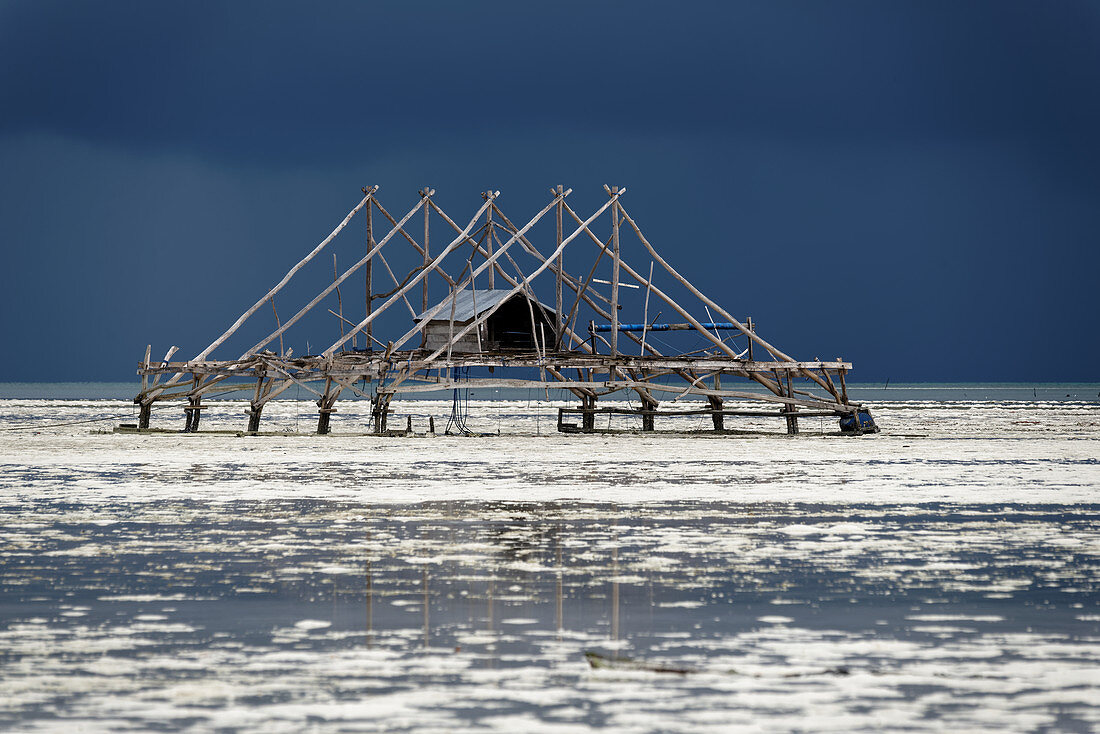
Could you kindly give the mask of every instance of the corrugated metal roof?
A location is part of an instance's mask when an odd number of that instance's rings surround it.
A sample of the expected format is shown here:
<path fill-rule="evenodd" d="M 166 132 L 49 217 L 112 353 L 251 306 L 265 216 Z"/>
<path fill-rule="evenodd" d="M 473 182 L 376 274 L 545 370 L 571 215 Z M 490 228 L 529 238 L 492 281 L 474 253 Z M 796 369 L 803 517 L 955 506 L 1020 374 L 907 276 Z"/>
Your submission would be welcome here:
<path fill-rule="evenodd" d="M 506 300 L 512 293 L 507 289 L 498 289 L 473 291 L 464 289 L 457 294 L 453 318 L 456 322 L 467 321 Z M 432 320 L 450 321 L 451 317 L 451 295 L 443 300 L 444 307 L 432 317 Z M 422 320 L 425 314 L 431 312 L 433 307 L 415 317 L 416 322 Z M 525 298 L 525 293 L 519 292 L 513 295 L 519 298 Z M 554 310 L 542 304 L 550 313 Z"/>

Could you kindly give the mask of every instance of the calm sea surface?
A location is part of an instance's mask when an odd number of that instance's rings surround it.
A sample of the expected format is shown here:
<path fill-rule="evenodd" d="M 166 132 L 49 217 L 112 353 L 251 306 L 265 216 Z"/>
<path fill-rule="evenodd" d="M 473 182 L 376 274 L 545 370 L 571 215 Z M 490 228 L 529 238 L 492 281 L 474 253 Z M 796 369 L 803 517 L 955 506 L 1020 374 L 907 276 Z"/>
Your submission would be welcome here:
<path fill-rule="evenodd" d="M 804 435 L 787 438 L 779 421 L 746 421 L 764 435 L 716 437 L 700 434 L 578 436 L 555 433 L 556 401 L 518 393 L 472 404 L 467 424 L 486 436 L 363 437 L 368 405 L 343 401 L 331 437 L 305 435 L 317 418 L 309 401 L 279 401 L 264 416 L 269 436 L 110 434 L 135 385 L 0 387 L 0 731 L 584 731 L 596 726 L 612 731 L 1095 731 L 1100 725 L 1100 409 L 1097 385 L 860 387 L 855 394 L 873 404 L 882 435 L 841 439 L 832 421 L 803 420 Z M 428 415 L 446 423 L 449 399 L 395 403 L 396 420 L 423 433 Z M 246 402 L 225 399 L 204 416 L 204 427 L 242 430 Z M 177 405 L 154 413 L 154 426 L 182 428 L 182 412 Z M 694 431 L 694 417 L 665 426 Z"/>

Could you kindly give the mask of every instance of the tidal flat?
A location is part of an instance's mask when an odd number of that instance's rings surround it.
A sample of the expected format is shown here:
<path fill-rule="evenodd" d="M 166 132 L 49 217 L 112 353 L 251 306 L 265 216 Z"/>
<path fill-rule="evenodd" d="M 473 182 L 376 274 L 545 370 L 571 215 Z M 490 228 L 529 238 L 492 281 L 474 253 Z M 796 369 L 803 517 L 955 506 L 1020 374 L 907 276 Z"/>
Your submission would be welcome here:
<path fill-rule="evenodd" d="M 1076 401 L 895 401 L 874 411 L 884 433 L 855 439 L 829 435 L 836 426 L 804 420 L 802 434 L 736 436 L 673 433 L 578 436 L 553 433 L 553 403 L 472 402 L 469 424 L 493 435 L 389 438 L 339 434 L 368 411 L 349 402 L 330 436 L 294 435 L 310 418 L 291 402 L 272 405 L 269 436 L 98 433 L 96 424 L 57 425 L 130 409 L 122 402 L 0 400 L 0 429 L 0 450 L 0 728 L 15 731 L 583 731 L 596 726 L 612 731 L 1093 731 L 1100 721 L 1100 407 Z M 422 400 L 403 407 L 422 431 L 430 414 L 442 428 L 449 404 Z M 225 401 L 205 425 L 229 430 L 241 422 L 243 403 Z"/>

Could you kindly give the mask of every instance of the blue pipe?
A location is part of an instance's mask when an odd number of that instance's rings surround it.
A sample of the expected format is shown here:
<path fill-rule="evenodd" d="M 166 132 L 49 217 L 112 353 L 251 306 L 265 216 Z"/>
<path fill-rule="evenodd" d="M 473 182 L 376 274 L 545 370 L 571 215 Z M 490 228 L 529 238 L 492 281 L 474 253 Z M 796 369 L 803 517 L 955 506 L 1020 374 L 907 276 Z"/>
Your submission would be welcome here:
<path fill-rule="evenodd" d="M 618 328 L 620 332 L 660 331 L 681 330 L 689 330 L 695 328 L 688 324 L 666 324 L 654 324 L 647 327 L 643 324 L 619 324 Z M 707 329 L 724 329 L 731 330 L 736 328 L 733 323 L 725 322 L 705 322 L 700 325 Z M 597 324 L 589 330 L 592 333 L 612 332 L 612 324 Z"/>

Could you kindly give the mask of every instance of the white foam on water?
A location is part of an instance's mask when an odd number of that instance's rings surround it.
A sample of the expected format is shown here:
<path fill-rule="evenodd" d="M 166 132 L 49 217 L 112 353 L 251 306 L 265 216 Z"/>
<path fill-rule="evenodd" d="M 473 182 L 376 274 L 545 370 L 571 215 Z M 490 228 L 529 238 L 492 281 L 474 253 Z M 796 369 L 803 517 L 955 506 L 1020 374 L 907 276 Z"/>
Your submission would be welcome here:
<path fill-rule="evenodd" d="M 753 437 L 698 434 L 564 435 L 555 432 L 556 403 L 471 403 L 470 427 L 501 436 L 390 438 L 346 435 L 367 426 L 367 405 L 342 402 L 330 436 L 143 435 L 91 433 L 86 425 L 0 433 L 0 562 L 7 596 L 41 580 L 41 573 L 114 566 L 122 559 L 155 559 L 133 576 L 103 574 L 78 603 L 36 595 L 0 627 L 0 727 L 17 731 L 110 731 L 157 728 L 198 731 L 583 731 L 595 722 L 610 731 L 1008 731 L 1100 728 L 1100 636 L 1096 574 L 1100 566 L 1100 529 L 1087 517 L 1100 499 L 1100 414 L 1094 404 L 913 401 L 874 407 L 883 434 L 859 438 L 808 435 L 816 428 L 833 431 L 836 422 L 802 419 L 803 435 L 788 438 L 778 420 L 748 419 L 743 425 L 772 433 Z M 131 408 L 111 401 L 0 401 L 0 427 L 85 419 Z M 445 425 L 448 401 L 397 403 L 392 425 Z M 309 404 L 273 403 L 264 413 L 265 428 L 306 430 L 316 419 Z M 216 630 L 218 605 L 225 595 L 254 612 L 256 628 L 237 635 Z M 217 403 L 202 417 L 205 428 L 243 429 L 244 402 Z M 689 672 L 587 667 L 583 654 L 592 650 Z M 652 631 L 644 648 L 625 632 L 613 635 L 612 598 L 621 600 L 623 629 L 649 614 Z M 368 637 L 364 598 L 366 564 L 376 570 L 373 627 Z M 302 605 L 278 615 L 269 604 L 286 587 Z M 233 575 L 232 589 L 178 586 Z M 702 430 L 706 421 L 683 417 L 658 426 Z M 154 425 L 183 424 L 175 409 L 154 413 Z M 558 580 L 564 587 L 561 625 L 551 605 Z M 407 571 L 414 583 L 399 588 L 387 575 Z M 328 533 L 346 532 L 347 545 L 328 545 Z M 853 611 L 822 617 L 827 602 Z M 1058 602 L 1038 609 L 1027 600 L 1041 597 Z"/>

